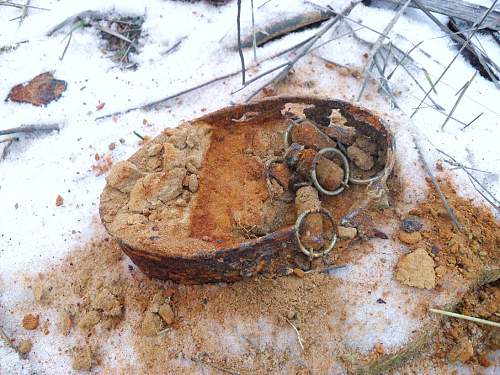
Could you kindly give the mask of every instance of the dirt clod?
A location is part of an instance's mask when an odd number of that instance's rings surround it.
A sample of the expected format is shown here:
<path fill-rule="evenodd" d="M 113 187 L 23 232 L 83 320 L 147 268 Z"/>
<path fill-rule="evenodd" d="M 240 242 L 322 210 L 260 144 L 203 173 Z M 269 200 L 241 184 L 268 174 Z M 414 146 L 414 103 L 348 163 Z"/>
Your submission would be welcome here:
<path fill-rule="evenodd" d="M 27 329 L 28 330 L 34 330 L 38 327 L 39 321 L 39 317 L 40 316 L 29 313 L 31 314 L 27 314 L 23 317 L 22 324 L 23 328 Z"/>
<path fill-rule="evenodd" d="M 104 315 L 111 316 L 117 316 L 121 315 L 122 311 L 122 305 L 116 296 L 112 294 L 108 288 L 102 288 L 97 294 L 95 298 L 92 302 L 92 306 L 94 309 L 103 311 Z"/>
<path fill-rule="evenodd" d="M 338 226 L 338 230 L 339 238 L 342 239 L 346 239 L 348 240 L 353 239 L 356 237 L 357 233 L 357 229 L 352 227 L 350 227 Z"/>
<path fill-rule="evenodd" d="M 141 331 L 142 335 L 150 337 L 158 335 L 161 330 L 165 328 L 164 322 L 159 315 L 150 311 L 146 311 L 141 325 Z"/>
<path fill-rule="evenodd" d="M 73 355 L 73 363 L 72 365 L 74 370 L 79 371 L 90 371 L 92 364 L 92 352 L 89 346 L 85 346 L 83 347 L 75 348 Z"/>
<path fill-rule="evenodd" d="M 396 270 L 396 279 L 403 284 L 419 288 L 433 289 L 435 286 L 435 279 L 434 262 L 424 249 L 419 248 L 413 252 L 402 257 L 399 261 Z"/>
<path fill-rule="evenodd" d="M 296 277 L 301 278 L 303 278 L 305 276 L 305 272 L 301 269 L 299 268 L 295 268 L 293 269 L 293 273 Z"/>
<path fill-rule="evenodd" d="M 167 325 L 171 325 L 174 321 L 175 317 L 174 311 L 169 303 L 163 303 L 159 308 L 158 313 L 163 320 Z"/>
<path fill-rule="evenodd" d="M 58 207 L 63 205 L 64 201 L 63 197 L 61 195 L 57 195 L 55 203 L 57 207 L 58 205 Z"/>
<path fill-rule="evenodd" d="M 422 237 L 420 232 L 413 232 L 409 233 L 404 231 L 400 231 L 398 236 L 399 236 L 400 241 L 406 244 L 411 245 L 417 244 L 417 243 L 421 241 Z"/>
<path fill-rule="evenodd" d="M 19 352 L 23 354 L 26 354 L 30 352 L 32 348 L 32 341 L 28 339 L 24 339 L 26 340 L 21 340 L 18 347 Z"/>
<path fill-rule="evenodd" d="M 118 161 L 112 168 L 106 178 L 107 183 L 114 188 L 122 192 L 126 193 L 131 191 L 135 184 L 137 180 L 143 176 L 143 173 L 140 172 L 135 165 L 127 161 Z"/>
<path fill-rule="evenodd" d="M 365 171 L 367 171 L 373 168 L 375 164 L 373 157 L 368 153 L 360 148 L 355 144 L 347 148 L 347 152 L 348 156 L 354 163 L 357 167 Z"/>
<path fill-rule="evenodd" d="M 84 330 L 87 330 L 91 328 L 97 324 L 100 320 L 100 316 L 98 312 L 96 311 L 89 311 L 83 315 L 78 323 L 78 327 Z"/>
<path fill-rule="evenodd" d="M 450 362 L 460 362 L 464 363 L 468 361 L 474 354 L 474 350 L 471 341 L 465 337 L 460 339 L 458 343 L 454 346 L 450 352 L 449 352 L 447 357 Z"/>

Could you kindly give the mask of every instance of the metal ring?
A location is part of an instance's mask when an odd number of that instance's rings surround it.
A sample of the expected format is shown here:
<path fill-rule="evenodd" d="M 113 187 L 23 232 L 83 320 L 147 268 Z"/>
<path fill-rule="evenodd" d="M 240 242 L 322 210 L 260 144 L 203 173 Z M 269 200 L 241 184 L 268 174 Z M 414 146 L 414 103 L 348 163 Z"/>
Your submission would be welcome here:
<path fill-rule="evenodd" d="M 311 179 L 315 187 L 323 194 L 330 196 L 334 196 L 339 194 L 348 186 L 350 171 L 349 162 L 346 157 L 339 149 L 335 148 L 323 148 L 318 152 L 313 160 L 311 169 L 310 174 Z M 323 188 L 319 182 L 317 176 L 316 167 L 320 156 L 328 152 L 332 152 L 340 156 L 342 161 L 344 173 L 344 178 L 342 182 L 342 186 L 333 191 Z"/>
<path fill-rule="evenodd" d="M 331 214 L 329 211 L 321 207 L 322 208 L 317 209 L 307 210 L 301 213 L 298 217 L 295 224 L 294 228 L 295 234 L 300 250 L 306 255 L 310 258 L 315 258 L 326 255 L 335 247 L 337 239 L 337 235 L 336 230 L 337 227 Z M 332 225 L 333 229 L 332 234 L 332 238 L 329 244 L 326 249 L 320 252 L 315 252 L 315 250 L 306 248 L 303 244 L 300 239 L 300 229 L 303 222 L 305 218 L 309 215 L 315 213 L 321 213 L 329 219 Z"/>

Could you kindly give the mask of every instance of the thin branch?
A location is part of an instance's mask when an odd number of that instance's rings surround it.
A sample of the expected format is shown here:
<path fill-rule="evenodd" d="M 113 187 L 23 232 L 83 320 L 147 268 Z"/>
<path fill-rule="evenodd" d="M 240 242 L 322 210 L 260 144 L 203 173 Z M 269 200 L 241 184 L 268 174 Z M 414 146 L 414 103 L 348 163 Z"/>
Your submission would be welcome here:
<path fill-rule="evenodd" d="M 474 29 L 468 37 L 467 39 L 460 49 L 447 66 L 432 86 L 427 92 L 415 110 L 409 118 L 413 117 L 420 108 L 421 104 L 423 103 L 430 93 L 434 88 L 441 80 L 454 62 L 470 42 L 475 33 L 477 32 L 478 28 L 492 10 L 498 1 L 499 0 L 494 0 L 493 4 L 488 9 L 484 14 L 480 20 L 473 25 Z M 412 0 L 418 5 L 418 0 Z"/>
<path fill-rule="evenodd" d="M 469 88 L 477 73 L 477 71 L 476 70 L 470 80 L 468 80 L 460 91 L 460 93 L 458 97 L 449 114 L 443 123 L 441 127 L 441 130 L 443 130 L 446 124 L 449 120 L 452 115 L 460 102 L 468 88 Z"/>
<path fill-rule="evenodd" d="M 256 50 L 257 46 L 256 37 L 255 25 L 254 8 L 254 0 L 251 0 L 251 7 L 252 27 L 252 39 L 254 59 L 254 62 L 257 62 L 257 54 Z"/>
<path fill-rule="evenodd" d="M 117 38 L 122 40 L 128 43 L 134 47 L 134 48 L 138 49 L 138 47 L 133 41 L 121 34 L 109 28 L 96 24 L 95 27 L 102 32 L 106 33 Z"/>
<path fill-rule="evenodd" d="M 50 9 L 34 6 L 32 6 L 28 4 L 20 4 L 14 3 L 10 1 L 0 1 L 0 6 L 6 6 L 13 7 L 21 9 L 25 8 L 29 8 L 39 10 L 50 11 Z"/>
<path fill-rule="evenodd" d="M 402 58 L 398 60 L 396 65 L 391 72 L 387 77 L 387 80 L 390 80 L 395 72 L 399 66 L 403 64 L 403 63 L 415 49 L 419 47 L 423 42 L 424 41 L 420 41 L 418 44 L 414 45 L 411 49 L 406 52 Z M 394 52 L 393 55 L 395 56 Z"/>
<path fill-rule="evenodd" d="M 391 103 L 394 107 L 399 109 L 400 108 L 396 100 L 384 75 L 383 69 L 380 65 L 377 59 L 378 56 L 380 56 L 380 51 L 374 56 L 373 60 L 374 64 L 377 69 L 379 73 L 379 78 L 378 80 L 381 88 L 386 92 L 390 99 Z"/>
<path fill-rule="evenodd" d="M 27 16 L 29 7 L 31 3 L 31 0 L 26 0 L 26 3 L 24 7 L 23 5 L 22 12 L 22 13 L 19 19 L 19 25 L 21 25 L 26 17 Z"/>
<path fill-rule="evenodd" d="M 483 112 L 482 112 L 478 115 L 472 120 L 468 123 L 461 129 L 462 131 L 469 127 L 471 125 L 485 113 Z"/>
<path fill-rule="evenodd" d="M 245 85 L 245 70 L 246 72 L 245 65 L 244 56 L 243 54 L 241 40 L 241 27 L 240 23 L 241 7 L 241 0 L 237 0 L 237 30 L 238 46 L 238 50 L 241 62 L 242 84 L 243 85 Z"/>
<path fill-rule="evenodd" d="M 427 162 L 419 145 L 414 137 L 414 141 L 419 157 L 423 164 L 426 171 L 430 177 L 433 184 L 435 188 L 438 193 L 443 204 L 447 211 L 448 215 L 452 221 L 453 225 L 457 231 L 461 231 L 462 227 L 455 215 L 439 185 Z"/>
<path fill-rule="evenodd" d="M 401 7 L 384 29 L 383 33 L 377 39 L 372 48 L 370 52 L 362 74 L 364 78 L 362 86 L 357 98 L 358 102 L 361 98 L 364 90 L 366 86 L 366 82 L 365 82 L 368 78 L 368 71 L 372 71 L 371 70 L 373 66 L 373 61 L 374 57 L 378 51 L 381 47 L 384 40 L 384 36 L 388 37 L 389 33 L 403 13 L 407 7 L 411 0 L 406 0 L 405 4 Z"/>
<path fill-rule="evenodd" d="M 284 318 L 289 325 L 293 328 L 297 336 L 298 342 L 302 350 L 303 352 L 304 350 L 304 348 L 302 339 L 300 333 L 297 328 L 288 318 L 284 317 Z"/>
<path fill-rule="evenodd" d="M 99 20 L 105 18 L 105 14 L 98 11 L 88 10 L 76 14 L 67 18 L 60 23 L 55 26 L 46 33 L 46 36 L 52 36 L 56 32 L 67 25 L 72 24 L 79 20 L 84 20 L 88 19 Z"/>
<path fill-rule="evenodd" d="M 218 77 L 193 87 L 184 90 L 177 93 L 155 101 L 145 104 L 112 113 L 95 118 L 96 121 L 104 119 L 115 116 L 126 114 L 133 111 L 143 109 L 149 109 L 166 102 L 172 99 L 197 90 L 210 85 L 217 82 L 231 77 L 241 73 L 241 70 L 237 70 L 237 71 Z M 280 56 L 296 48 L 301 46 L 312 38 L 307 38 L 306 40 L 299 43 L 293 46 L 282 51 L 276 53 L 263 60 L 264 61 L 270 60 Z"/>
<path fill-rule="evenodd" d="M 457 318 L 470 321 L 481 324 L 483 324 L 495 327 L 500 328 L 500 323 L 487 320 L 469 316 L 465 315 L 437 309 L 429 308 L 430 312 L 446 316 L 451 317 Z"/>
<path fill-rule="evenodd" d="M 240 70 L 233 72 L 213 79 L 198 85 L 181 91 L 177 93 L 173 94 L 161 99 L 142 105 L 134 107 L 129 108 L 125 110 L 119 111 L 101 116 L 95 118 L 96 121 L 119 115 L 127 114 L 129 112 L 141 109 L 148 109 L 163 103 L 169 100 L 183 95 L 199 89 L 210 85 L 216 82 L 220 81 L 238 74 L 242 71 Z"/>
<path fill-rule="evenodd" d="M 2 130 L 0 130 L 0 136 L 5 135 L 19 133 L 29 133 L 41 131 L 48 131 L 59 130 L 60 128 L 58 124 L 44 124 L 40 125 L 22 125 L 18 127 Z"/>
<path fill-rule="evenodd" d="M 500 202 L 474 175 L 468 171 L 468 169 L 475 170 L 472 168 L 465 166 L 450 155 L 436 147 L 437 151 L 447 157 L 450 160 L 443 160 L 451 165 L 455 166 L 463 170 L 467 175 L 473 186 L 478 193 L 498 212 L 500 211 Z M 477 188 L 476 183 L 480 188 L 484 191 L 482 191 Z M 485 173 L 490 173 L 483 171 L 479 171 Z M 488 196 L 484 195 L 487 194 Z"/>

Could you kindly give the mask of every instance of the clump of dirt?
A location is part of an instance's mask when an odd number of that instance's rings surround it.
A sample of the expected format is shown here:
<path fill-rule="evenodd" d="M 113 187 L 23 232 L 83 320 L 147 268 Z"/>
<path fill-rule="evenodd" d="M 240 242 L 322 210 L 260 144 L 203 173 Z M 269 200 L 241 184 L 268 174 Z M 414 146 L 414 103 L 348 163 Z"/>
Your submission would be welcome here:
<path fill-rule="evenodd" d="M 419 288 L 433 289 L 435 286 L 435 279 L 434 262 L 433 260 L 424 249 L 419 248 L 412 252 L 402 257 L 398 263 L 395 276 L 397 280 L 406 285 L 407 285 Z"/>
<path fill-rule="evenodd" d="M 34 330 L 38 327 L 39 323 L 39 315 L 29 314 L 27 314 L 23 317 L 22 322 L 22 326 L 27 330 Z"/>

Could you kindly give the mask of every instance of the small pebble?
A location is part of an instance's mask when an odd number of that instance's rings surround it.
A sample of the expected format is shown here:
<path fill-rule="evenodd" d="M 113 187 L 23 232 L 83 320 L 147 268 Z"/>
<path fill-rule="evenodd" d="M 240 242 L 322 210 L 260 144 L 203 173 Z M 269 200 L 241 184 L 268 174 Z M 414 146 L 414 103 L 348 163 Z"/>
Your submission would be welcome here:
<path fill-rule="evenodd" d="M 161 144 L 152 144 L 148 149 L 147 153 L 149 157 L 153 157 L 159 155 L 161 152 L 163 148 L 163 145 Z"/>
<path fill-rule="evenodd" d="M 343 239 L 353 239 L 355 238 L 357 234 L 357 230 L 356 228 L 348 227 L 338 226 L 338 233 L 340 238 Z"/>
<path fill-rule="evenodd" d="M 407 216 L 403 221 L 403 230 L 408 233 L 419 232 L 423 227 L 423 225 L 421 221 L 415 216 Z"/>
<path fill-rule="evenodd" d="M 296 277 L 301 278 L 303 278 L 305 276 L 305 272 L 301 269 L 299 268 L 295 268 L 293 269 L 293 273 Z"/>

